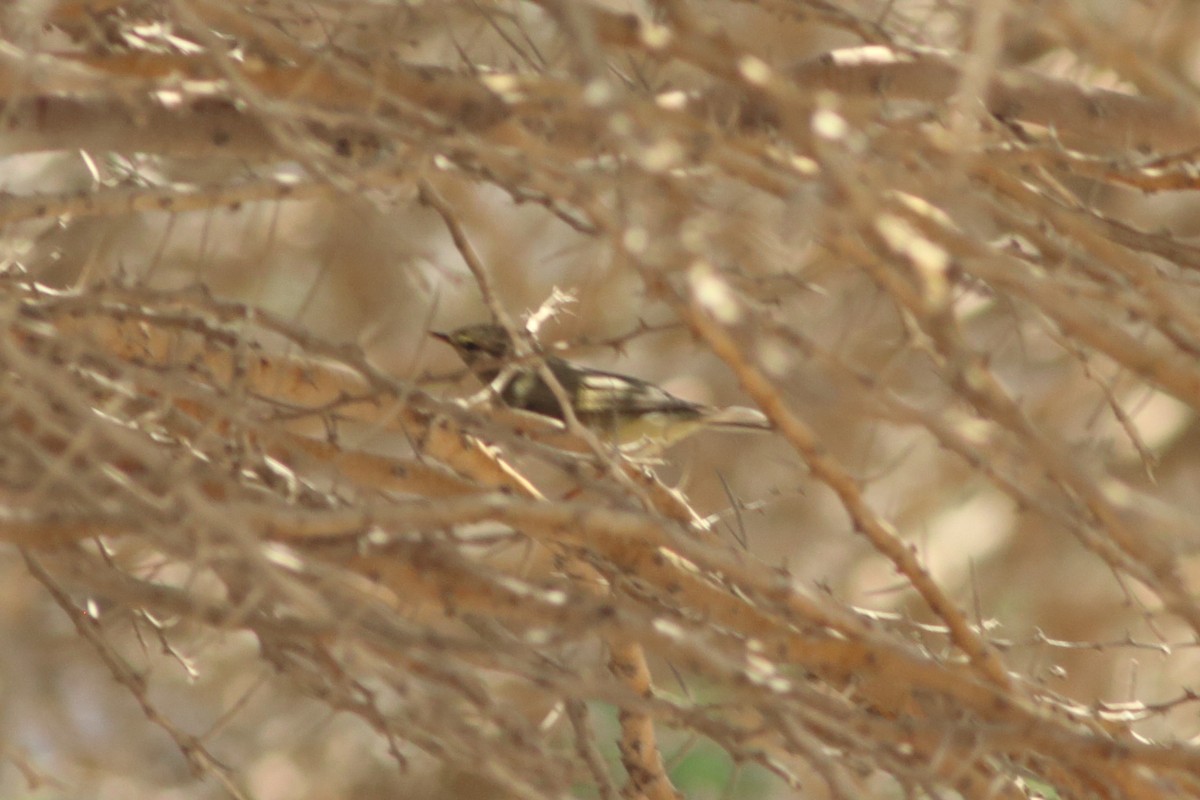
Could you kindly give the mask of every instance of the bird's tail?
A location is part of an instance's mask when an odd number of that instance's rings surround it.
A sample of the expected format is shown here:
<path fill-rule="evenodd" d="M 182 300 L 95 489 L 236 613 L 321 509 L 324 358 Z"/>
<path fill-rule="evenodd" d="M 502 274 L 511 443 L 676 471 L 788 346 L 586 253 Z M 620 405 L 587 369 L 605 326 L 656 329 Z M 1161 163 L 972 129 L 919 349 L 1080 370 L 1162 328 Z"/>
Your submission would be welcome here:
<path fill-rule="evenodd" d="M 767 417 L 756 409 L 738 406 L 730 406 L 715 411 L 704 418 L 704 426 L 715 429 L 725 429 L 731 431 L 770 431 L 773 426 Z"/>

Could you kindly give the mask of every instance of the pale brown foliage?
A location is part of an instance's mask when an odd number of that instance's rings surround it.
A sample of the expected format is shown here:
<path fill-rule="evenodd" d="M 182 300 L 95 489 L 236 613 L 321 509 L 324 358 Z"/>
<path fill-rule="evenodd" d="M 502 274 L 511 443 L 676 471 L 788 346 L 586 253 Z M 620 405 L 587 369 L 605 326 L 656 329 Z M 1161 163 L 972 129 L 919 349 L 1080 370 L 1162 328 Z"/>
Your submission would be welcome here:
<path fill-rule="evenodd" d="M 0 10 L 0 147 L 4 160 L 0 528 L 4 797 L 41 787 L 52 796 L 441 797 L 1200 797 L 1197 700 L 1200 347 L 1200 258 L 1192 223 L 1200 134 L 1200 21 L 1181 4 L 661 2 L 624 6 L 557 0 L 394 3 L 63 0 Z M 755 404 L 776 428 L 760 437 L 698 436 L 650 464 L 631 461 L 591 436 L 499 410 L 427 331 L 495 317 L 514 329 L 537 308 L 536 341 L 712 404 Z"/>

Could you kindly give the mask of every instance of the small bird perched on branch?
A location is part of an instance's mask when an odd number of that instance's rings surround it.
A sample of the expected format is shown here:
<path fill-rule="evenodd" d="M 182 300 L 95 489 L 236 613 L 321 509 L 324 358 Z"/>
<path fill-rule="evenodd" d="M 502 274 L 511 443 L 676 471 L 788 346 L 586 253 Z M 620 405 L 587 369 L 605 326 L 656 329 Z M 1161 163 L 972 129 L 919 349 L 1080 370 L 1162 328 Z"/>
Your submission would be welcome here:
<path fill-rule="evenodd" d="M 757 410 L 735 406 L 719 409 L 681 399 L 650 383 L 634 377 L 587 367 L 550 355 L 542 359 L 563 390 L 578 421 L 598 435 L 622 445 L 648 443 L 662 449 L 700 430 L 744 432 L 771 430 L 770 421 Z M 514 342 L 506 329 L 496 324 L 485 323 L 464 326 L 449 332 L 431 332 L 432 336 L 451 345 L 471 371 L 483 382 L 491 387 L 505 404 L 511 408 L 548 417 L 562 422 L 565 418 L 558 397 L 539 373 L 537 363 L 513 364 Z M 498 386 L 493 383 L 503 375 Z"/>

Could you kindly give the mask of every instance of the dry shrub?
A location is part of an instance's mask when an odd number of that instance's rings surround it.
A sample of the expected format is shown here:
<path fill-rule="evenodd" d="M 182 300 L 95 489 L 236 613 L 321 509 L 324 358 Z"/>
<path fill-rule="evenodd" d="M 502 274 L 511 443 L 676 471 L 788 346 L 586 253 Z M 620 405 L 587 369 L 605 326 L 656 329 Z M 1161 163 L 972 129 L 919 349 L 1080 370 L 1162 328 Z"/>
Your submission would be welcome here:
<path fill-rule="evenodd" d="M 141 797 L 1200 797 L 1196 714 L 1200 365 L 1200 251 L 1194 242 L 1200 19 L 1181 3 L 654 2 L 621 6 L 559 0 L 396 3 L 55 0 L 0 9 L 4 174 L 0 458 L 4 796 Z M 642 375 L 703 403 L 757 405 L 775 424 L 769 436 L 698 436 L 649 464 L 497 408 L 428 330 L 499 316 L 513 325 L 540 306 L 538 340 L 585 362 Z"/>

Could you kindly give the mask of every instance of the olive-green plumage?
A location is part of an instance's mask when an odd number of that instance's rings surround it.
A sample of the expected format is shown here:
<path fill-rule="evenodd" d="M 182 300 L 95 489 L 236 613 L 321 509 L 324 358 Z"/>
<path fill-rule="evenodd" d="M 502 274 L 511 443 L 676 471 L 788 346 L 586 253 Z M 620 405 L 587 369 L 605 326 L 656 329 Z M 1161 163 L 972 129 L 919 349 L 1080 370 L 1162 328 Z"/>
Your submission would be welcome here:
<path fill-rule="evenodd" d="M 717 409 L 681 399 L 650 383 L 634 377 L 578 365 L 555 356 L 545 356 L 543 360 L 565 393 L 579 422 L 598 434 L 625 444 L 648 440 L 660 446 L 666 446 L 703 428 L 740 431 L 770 429 L 767 418 L 753 409 L 737 407 Z M 490 385 L 503 373 L 513 357 L 513 343 L 507 331 L 499 325 L 485 323 L 465 326 L 449 332 L 432 334 L 453 347 L 465 363 L 482 382 Z M 511 369 L 501 385 L 493 387 L 502 401 L 509 407 L 563 421 L 564 417 L 558 398 L 539 372 L 535 363 Z"/>

